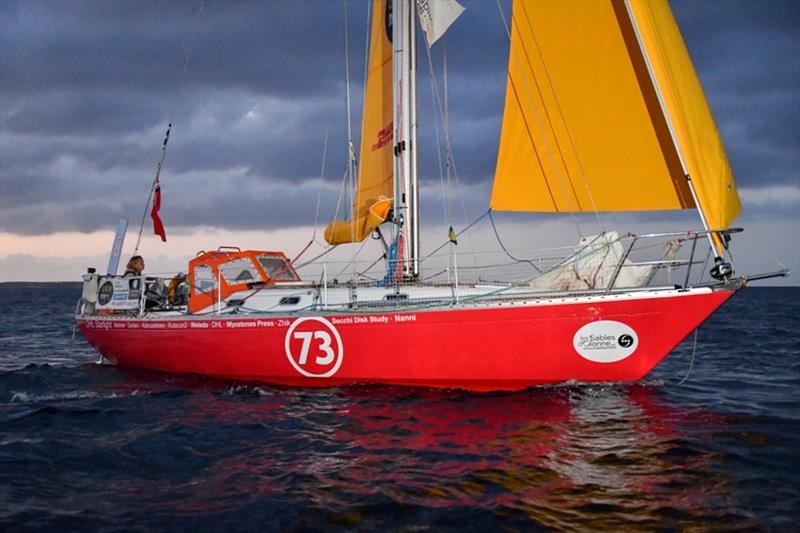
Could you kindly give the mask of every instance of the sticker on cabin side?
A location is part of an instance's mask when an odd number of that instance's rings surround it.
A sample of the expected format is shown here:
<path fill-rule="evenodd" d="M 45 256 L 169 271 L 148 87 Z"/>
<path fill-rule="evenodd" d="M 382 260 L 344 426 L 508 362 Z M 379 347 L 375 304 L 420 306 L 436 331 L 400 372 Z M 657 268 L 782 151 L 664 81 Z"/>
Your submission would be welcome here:
<path fill-rule="evenodd" d="M 321 317 L 303 317 L 294 321 L 287 331 L 285 338 L 285 352 L 289 361 L 298 372 L 306 377 L 319 378 L 327 378 L 333 376 L 340 368 L 343 358 L 343 344 L 338 331 L 334 325 L 326 319 Z"/>
<path fill-rule="evenodd" d="M 608 320 L 602 320 L 589 323 L 580 328 L 574 335 L 573 344 L 576 351 L 580 356 L 590 361 L 601 363 L 614 363 L 625 359 L 634 353 L 638 346 L 638 337 L 635 331 L 629 326 L 621 322 Z"/>

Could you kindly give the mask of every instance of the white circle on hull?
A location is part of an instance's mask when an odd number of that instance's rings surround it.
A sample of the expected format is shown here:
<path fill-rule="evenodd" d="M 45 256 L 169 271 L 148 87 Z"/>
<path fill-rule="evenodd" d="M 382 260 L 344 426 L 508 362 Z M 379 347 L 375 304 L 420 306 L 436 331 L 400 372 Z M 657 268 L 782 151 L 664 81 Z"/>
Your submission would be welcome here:
<path fill-rule="evenodd" d="M 580 356 L 590 361 L 601 363 L 614 363 L 625 359 L 634 353 L 638 346 L 638 337 L 635 331 L 629 326 L 621 322 L 608 320 L 602 320 L 589 323 L 580 328 L 573 337 L 573 344 L 576 351 Z"/>
<path fill-rule="evenodd" d="M 306 377 L 319 378 L 327 378 L 333 376 L 340 368 L 343 358 L 343 344 L 339 333 L 333 324 L 323 317 L 304 317 L 296 320 L 288 329 L 285 338 L 285 352 L 289 361 L 298 372 Z M 297 329 L 302 324 L 306 324 L 303 328 Z M 318 324 L 308 324 L 314 321 Z"/>

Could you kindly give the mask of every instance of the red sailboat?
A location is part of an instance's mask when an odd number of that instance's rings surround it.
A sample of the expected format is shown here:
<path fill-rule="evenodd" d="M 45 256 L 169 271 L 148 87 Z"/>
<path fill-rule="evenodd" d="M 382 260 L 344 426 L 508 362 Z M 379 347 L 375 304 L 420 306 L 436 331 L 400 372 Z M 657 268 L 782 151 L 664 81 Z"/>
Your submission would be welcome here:
<path fill-rule="evenodd" d="M 223 248 L 191 259 L 186 280 L 175 279 L 167 297 L 162 292 L 165 281 L 146 277 L 87 274 L 76 321 L 87 340 L 109 361 L 124 366 L 309 387 L 370 383 L 491 390 L 510 390 L 571 380 L 586 382 L 639 380 L 749 279 L 734 276 L 727 248 L 733 229 L 726 229 L 741 210 L 735 184 L 717 129 L 677 26 L 667 2 L 636 0 L 514 2 L 510 27 L 508 82 L 491 209 L 509 211 L 566 212 L 697 209 L 704 230 L 641 236 L 608 232 L 586 237 L 559 255 L 518 260 L 504 278 L 494 264 L 458 268 L 457 235 L 450 229 L 449 253 L 420 255 L 418 207 L 415 20 L 418 15 L 429 48 L 463 10 L 453 1 L 375 0 L 358 169 L 352 212 L 348 220 L 331 222 L 324 235 L 330 246 L 361 242 L 369 236 L 387 237 L 383 276 L 354 275 L 343 281 L 329 275 L 328 264 L 317 260 L 313 276 L 306 276 L 281 252 Z M 709 278 L 702 259 L 714 256 Z M 656 249 L 657 258 L 643 257 Z"/>

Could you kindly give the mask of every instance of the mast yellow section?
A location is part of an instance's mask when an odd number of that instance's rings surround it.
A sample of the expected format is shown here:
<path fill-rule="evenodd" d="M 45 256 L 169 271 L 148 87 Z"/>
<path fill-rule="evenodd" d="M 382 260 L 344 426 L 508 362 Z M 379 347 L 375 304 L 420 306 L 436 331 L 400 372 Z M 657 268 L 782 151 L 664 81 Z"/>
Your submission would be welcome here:
<path fill-rule="evenodd" d="M 495 178 L 490 206 L 498 210 L 556 212 L 655 210 L 695 207 L 678 158 L 624 4 L 615 1 L 514 0 L 507 90 Z"/>
<path fill-rule="evenodd" d="M 689 54 L 668 4 L 665 0 L 631 0 L 629 4 L 652 70 L 653 77 L 659 89 L 666 112 L 669 117 L 687 172 L 691 177 L 701 206 L 711 229 L 722 229 L 727 227 L 742 210 L 731 169 L 717 128 Z"/>
<path fill-rule="evenodd" d="M 368 72 L 363 110 L 360 155 L 357 184 L 351 221 L 333 221 L 327 227 L 324 235 L 327 242 L 334 245 L 361 241 L 387 219 L 392 205 L 393 185 L 393 60 L 390 19 L 391 15 L 391 0 L 375 0 L 373 5 Z"/>

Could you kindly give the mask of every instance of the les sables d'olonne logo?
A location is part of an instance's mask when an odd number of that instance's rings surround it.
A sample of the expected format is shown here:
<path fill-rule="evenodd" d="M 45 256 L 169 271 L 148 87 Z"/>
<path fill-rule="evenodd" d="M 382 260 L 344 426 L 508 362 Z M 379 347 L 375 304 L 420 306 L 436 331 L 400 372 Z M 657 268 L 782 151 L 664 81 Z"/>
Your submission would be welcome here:
<path fill-rule="evenodd" d="M 616 321 L 603 320 L 589 323 L 580 328 L 574 335 L 573 344 L 576 351 L 580 356 L 588 360 L 599 363 L 611 363 L 620 361 L 632 355 L 638 346 L 638 337 L 635 331 L 626 324 Z"/>

